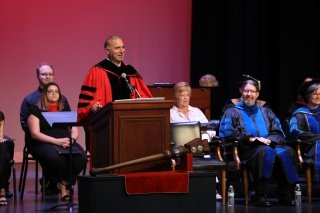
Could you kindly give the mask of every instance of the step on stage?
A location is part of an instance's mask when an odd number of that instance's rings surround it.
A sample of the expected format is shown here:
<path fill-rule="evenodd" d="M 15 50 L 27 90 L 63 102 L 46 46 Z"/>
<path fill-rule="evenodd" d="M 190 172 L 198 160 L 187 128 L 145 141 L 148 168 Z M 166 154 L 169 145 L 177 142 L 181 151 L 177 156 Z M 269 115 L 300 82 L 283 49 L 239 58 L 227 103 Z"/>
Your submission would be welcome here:
<path fill-rule="evenodd" d="M 78 179 L 78 190 L 79 212 L 82 213 L 103 213 L 108 212 L 112 213 L 117 212 L 161 213 L 166 212 L 176 212 L 191 213 L 200 211 L 203 212 L 216 212 L 216 173 L 202 172 L 189 172 L 188 188 L 188 192 L 184 193 L 152 193 L 128 195 L 125 182 L 125 177 L 109 174 L 100 175 L 95 177 L 89 176 L 80 176 Z"/>

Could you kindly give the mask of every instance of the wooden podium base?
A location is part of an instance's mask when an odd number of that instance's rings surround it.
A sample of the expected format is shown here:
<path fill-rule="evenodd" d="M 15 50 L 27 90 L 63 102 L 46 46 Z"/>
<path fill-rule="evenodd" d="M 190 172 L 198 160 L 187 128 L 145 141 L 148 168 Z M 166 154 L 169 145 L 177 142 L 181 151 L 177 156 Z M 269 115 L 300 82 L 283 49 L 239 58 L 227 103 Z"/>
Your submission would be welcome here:
<path fill-rule="evenodd" d="M 125 180 L 124 176 L 106 175 L 94 177 L 88 176 L 80 176 L 78 179 L 78 189 L 79 213 L 103 213 L 107 212 L 111 213 L 124 212 L 154 213 L 173 212 L 193 213 L 196 212 L 216 212 L 216 173 L 198 172 L 191 172 L 189 176 L 189 193 L 159 193 L 149 194 L 127 195 L 125 189 Z"/>

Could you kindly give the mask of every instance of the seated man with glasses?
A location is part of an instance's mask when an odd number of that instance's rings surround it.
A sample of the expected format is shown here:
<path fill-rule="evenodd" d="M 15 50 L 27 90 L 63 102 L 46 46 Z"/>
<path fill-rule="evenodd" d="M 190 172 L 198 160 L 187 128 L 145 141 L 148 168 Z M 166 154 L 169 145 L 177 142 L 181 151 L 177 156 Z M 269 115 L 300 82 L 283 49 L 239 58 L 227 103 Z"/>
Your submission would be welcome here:
<path fill-rule="evenodd" d="M 241 79 L 237 82 L 237 87 L 240 93 L 242 92 L 240 91 L 243 83 L 247 80 L 252 80 L 257 82 L 258 83 L 259 91 L 261 87 L 261 82 L 255 78 L 249 75 L 243 74 Z M 222 116 L 226 109 L 227 109 L 239 103 L 242 100 L 239 98 L 234 98 L 227 100 L 227 101 L 223 107 L 222 110 L 222 114 L 221 112 Z M 266 101 L 262 100 L 256 100 L 256 101 L 259 107 L 260 106 L 269 107 L 270 109 L 270 106 Z"/>
<path fill-rule="evenodd" d="M 36 90 L 29 94 L 23 99 L 20 110 L 20 123 L 22 128 L 25 133 L 25 142 L 27 147 L 28 147 L 31 140 L 32 140 L 28 127 L 27 123 L 27 119 L 29 116 L 33 108 L 40 100 L 41 93 L 43 89 L 48 83 L 53 82 L 54 78 L 54 69 L 52 65 L 46 62 L 41 62 L 36 68 L 36 73 L 37 79 L 39 83 L 38 87 Z M 57 183 L 53 183 L 49 182 L 51 183 L 46 183 L 46 194 L 58 194 Z M 62 101 L 65 106 L 70 108 L 69 104 L 66 97 L 62 94 Z"/>
<path fill-rule="evenodd" d="M 267 207 L 271 205 L 267 198 L 267 186 L 272 176 L 277 180 L 278 186 L 279 203 L 285 205 L 295 205 L 293 194 L 294 186 L 299 180 L 297 172 L 297 157 L 294 150 L 290 147 L 284 145 L 285 137 L 279 120 L 270 108 L 259 106 L 257 102 L 260 92 L 259 82 L 256 80 L 245 80 L 240 87 L 241 97 L 239 103 L 226 109 L 220 123 L 219 136 L 229 141 L 239 141 L 239 156 L 242 161 L 247 161 L 246 166 L 252 178 L 254 193 L 252 200 L 256 205 Z"/>

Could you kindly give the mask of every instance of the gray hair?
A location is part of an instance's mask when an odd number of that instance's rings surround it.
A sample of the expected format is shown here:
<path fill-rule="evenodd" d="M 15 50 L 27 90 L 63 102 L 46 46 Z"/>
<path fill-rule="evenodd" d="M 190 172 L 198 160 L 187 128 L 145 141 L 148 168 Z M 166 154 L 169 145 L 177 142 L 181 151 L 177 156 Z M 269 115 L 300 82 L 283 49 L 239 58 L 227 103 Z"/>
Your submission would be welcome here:
<path fill-rule="evenodd" d="M 109 46 L 110 42 L 110 41 L 120 39 L 122 40 L 119 36 L 113 35 L 111 36 L 110 36 L 106 39 L 104 43 L 104 47 L 105 49 Z"/>
<path fill-rule="evenodd" d="M 306 95 L 309 97 L 309 96 L 319 89 L 320 89 L 320 83 L 315 83 L 313 84 L 308 87 Z"/>

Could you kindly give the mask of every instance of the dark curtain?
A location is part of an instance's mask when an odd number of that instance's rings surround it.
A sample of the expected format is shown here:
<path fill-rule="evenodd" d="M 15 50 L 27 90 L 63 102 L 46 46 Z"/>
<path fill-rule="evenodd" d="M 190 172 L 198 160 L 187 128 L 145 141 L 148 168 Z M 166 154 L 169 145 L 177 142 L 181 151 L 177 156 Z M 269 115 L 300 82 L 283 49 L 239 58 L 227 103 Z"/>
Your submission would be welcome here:
<path fill-rule="evenodd" d="M 248 74 L 260 80 L 262 84 L 262 88 L 259 99 L 266 100 L 280 119 L 286 117 L 287 107 L 295 99 L 303 74 L 311 72 L 319 73 L 320 43 L 319 26 L 320 0 L 197 0 L 193 0 L 192 25 L 191 72 L 190 78 L 192 86 L 197 86 L 199 78 L 204 74 L 209 73 L 215 75 L 219 81 L 220 86 L 214 99 L 213 117 L 220 117 L 222 106 L 227 99 L 240 96 L 235 84 L 242 74 Z"/>

